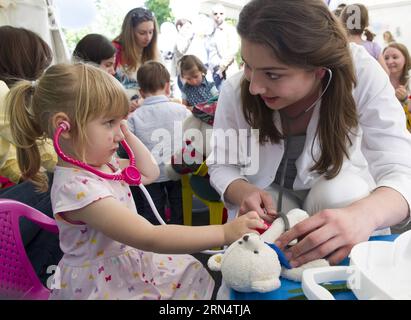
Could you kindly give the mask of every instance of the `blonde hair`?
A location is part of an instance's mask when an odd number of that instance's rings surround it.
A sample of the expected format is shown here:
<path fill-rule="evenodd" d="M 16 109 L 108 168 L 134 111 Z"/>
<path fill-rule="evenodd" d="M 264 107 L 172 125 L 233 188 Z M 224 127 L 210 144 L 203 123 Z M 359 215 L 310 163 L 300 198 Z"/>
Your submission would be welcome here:
<path fill-rule="evenodd" d="M 71 125 L 70 132 L 73 136 L 74 143 L 78 148 L 75 155 L 84 161 L 85 149 L 88 139 L 86 132 L 86 125 L 92 120 L 100 117 L 127 116 L 129 105 L 127 97 L 121 84 L 106 72 L 94 66 L 79 63 L 74 65 L 62 64 L 52 66 L 44 73 L 36 83 L 24 80 L 17 83 L 10 91 L 6 99 L 6 111 L 10 121 L 11 132 L 16 145 L 18 164 L 24 178 L 32 181 L 42 191 L 47 191 L 47 178 L 45 174 L 40 172 L 40 154 L 36 141 L 54 137 L 54 129 L 51 120 L 56 113 L 63 112 L 68 116 Z"/>
<path fill-rule="evenodd" d="M 267 0 L 252 0 L 241 10 L 237 30 L 241 38 L 263 45 L 270 49 L 277 59 L 287 65 L 294 66 L 307 70 L 313 70 L 326 67 L 332 70 L 333 76 L 329 86 L 322 98 L 319 123 L 316 131 L 321 149 L 320 157 L 311 169 L 330 178 L 335 177 L 341 169 L 345 157 L 349 157 L 348 146 L 352 144 L 350 137 L 352 130 L 358 126 L 358 115 L 352 91 L 356 84 L 356 76 L 347 37 L 342 25 L 330 11 L 323 0 L 279 0 L 275 1 Z M 246 120 L 251 127 L 260 130 L 260 143 L 278 143 L 284 138 L 279 129 L 274 126 L 272 120 L 274 111 L 268 108 L 260 96 L 253 96 L 249 91 L 250 82 L 244 78 L 241 85 L 241 93 L 243 112 Z M 326 76 L 323 81 L 323 91 L 326 84 Z"/>

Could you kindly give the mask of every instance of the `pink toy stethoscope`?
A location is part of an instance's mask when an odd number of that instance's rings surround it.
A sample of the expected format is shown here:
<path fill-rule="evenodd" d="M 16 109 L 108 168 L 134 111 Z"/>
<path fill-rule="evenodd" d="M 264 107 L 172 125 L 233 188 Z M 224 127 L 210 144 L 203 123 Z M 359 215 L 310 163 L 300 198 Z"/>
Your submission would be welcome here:
<path fill-rule="evenodd" d="M 149 193 L 141 182 L 141 174 L 135 166 L 135 158 L 133 152 L 125 140 L 120 142 L 127 153 L 130 161 L 130 165 L 122 170 L 120 173 L 111 174 L 105 173 L 96 169 L 85 163 L 67 156 L 62 150 L 59 144 L 59 138 L 64 131 L 70 130 L 70 124 L 63 120 L 58 126 L 54 135 L 53 140 L 54 147 L 59 157 L 64 161 L 88 171 L 106 180 L 123 181 L 130 185 L 134 185 L 139 186 L 149 203 L 151 208 L 160 224 L 166 224 L 160 215 Z M 225 250 L 206 250 L 201 252 L 201 253 L 213 255 L 219 253 L 224 253 Z"/>

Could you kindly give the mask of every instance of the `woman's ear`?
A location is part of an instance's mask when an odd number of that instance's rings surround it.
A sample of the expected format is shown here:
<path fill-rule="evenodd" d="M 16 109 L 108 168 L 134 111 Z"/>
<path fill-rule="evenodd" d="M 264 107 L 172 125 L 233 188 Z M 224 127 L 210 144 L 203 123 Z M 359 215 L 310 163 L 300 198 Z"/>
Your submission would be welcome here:
<path fill-rule="evenodd" d="M 322 79 L 324 78 L 326 71 L 326 69 L 324 68 L 319 68 L 316 72 L 316 74 L 317 78 Z"/>
<path fill-rule="evenodd" d="M 54 115 L 53 114 L 52 121 L 53 130 L 55 130 L 59 127 L 62 122 L 65 122 L 71 125 L 69 117 L 64 113 L 63 112 L 59 112 Z M 67 139 L 71 137 L 70 134 L 70 127 L 69 129 L 62 132 L 61 137 L 64 137 L 62 138 Z"/>

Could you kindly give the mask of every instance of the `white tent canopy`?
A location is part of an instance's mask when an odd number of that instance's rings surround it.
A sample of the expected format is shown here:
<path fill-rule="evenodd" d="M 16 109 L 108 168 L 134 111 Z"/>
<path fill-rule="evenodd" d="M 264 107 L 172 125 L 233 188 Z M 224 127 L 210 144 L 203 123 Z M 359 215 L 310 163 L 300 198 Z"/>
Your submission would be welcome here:
<path fill-rule="evenodd" d="M 54 62 L 59 63 L 69 61 L 69 54 L 63 34 L 58 24 L 54 14 L 53 0 L 0 0 L 0 25 L 8 25 L 25 28 L 31 30 L 39 35 L 47 42 L 54 52 Z"/>

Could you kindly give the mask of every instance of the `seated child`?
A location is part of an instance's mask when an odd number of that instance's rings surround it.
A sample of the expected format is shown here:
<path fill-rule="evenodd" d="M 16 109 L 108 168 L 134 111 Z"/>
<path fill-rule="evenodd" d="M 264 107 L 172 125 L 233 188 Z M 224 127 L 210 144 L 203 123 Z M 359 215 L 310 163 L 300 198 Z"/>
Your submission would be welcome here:
<path fill-rule="evenodd" d="M 187 106 L 192 107 L 197 104 L 202 103 L 207 101 L 213 97 L 218 96 L 218 91 L 214 83 L 207 80 L 205 76 L 207 72 L 207 69 L 201 61 L 200 59 L 193 55 L 184 55 L 179 62 L 181 79 L 182 77 L 184 84 L 181 90 L 182 94 L 182 98 L 183 104 Z"/>

